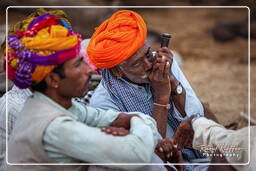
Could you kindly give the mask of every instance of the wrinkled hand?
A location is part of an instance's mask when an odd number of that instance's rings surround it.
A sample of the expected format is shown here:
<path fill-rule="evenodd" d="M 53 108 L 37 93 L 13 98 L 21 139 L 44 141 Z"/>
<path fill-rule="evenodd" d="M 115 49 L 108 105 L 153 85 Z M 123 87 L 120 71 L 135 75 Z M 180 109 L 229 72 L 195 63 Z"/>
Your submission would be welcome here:
<path fill-rule="evenodd" d="M 170 50 L 170 49 L 166 47 L 161 47 L 163 48 L 159 48 L 157 51 L 157 62 L 164 62 L 162 58 L 162 56 L 163 56 L 167 57 L 165 59 L 166 62 L 167 60 L 170 64 L 170 66 L 172 66 L 173 60 L 173 55 Z M 170 74 L 172 74 L 171 72 Z"/>
<path fill-rule="evenodd" d="M 185 147 L 191 147 L 192 145 L 193 140 L 194 132 L 191 121 L 195 116 L 196 115 L 192 115 L 186 120 L 185 120 L 182 122 L 181 123 L 177 129 L 176 133 L 175 134 L 174 140 L 174 144 L 177 144 L 179 150 L 183 149 Z"/>
<path fill-rule="evenodd" d="M 169 95 L 171 91 L 170 76 L 170 69 L 172 65 L 173 59 L 172 53 L 171 52 L 168 48 L 164 47 L 163 48 L 159 48 L 156 55 L 156 59 L 151 72 L 149 75 L 149 79 L 156 98 L 161 97 L 163 97 L 168 96 L 165 98 L 169 100 Z"/>
<path fill-rule="evenodd" d="M 167 137 L 163 139 L 158 141 L 158 143 L 155 149 L 156 154 L 158 154 L 160 158 L 164 161 L 168 161 L 172 160 L 172 158 L 176 155 L 178 151 L 176 146 L 174 144 L 172 139 L 168 137 Z"/>
<path fill-rule="evenodd" d="M 167 137 L 163 139 L 158 141 L 158 143 L 155 149 L 155 153 L 165 162 L 167 162 L 169 158 L 173 155 L 173 153 L 174 149 L 173 151 L 174 146 L 171 139 Z"/>
<path fill-rule="evenodd" d="M 101 131 L 106 133 L 108 134 L 112 134 L 114 136 L 125 136 L 129 134 L 129 131 L 124 128 L 121 127 L 121 128 L 110 126 L 105 127 L 101 128 Z"/>
<path fill-rule="evenodd" d="M 180 152 L 174 144 L 172 139 L 167 137 L 163 139 L 158 141 L 158 143 L 155 149 L 155 153 L 165 162 L 176 163 L 182 163 L 184 162 L 183 159 L 181 151 Z M 185 167 L 181 165 L 175 165 L 178 170 L 181 171 L 185 171 Z M 170 167 L 168 170 L 170 169 L 171 171 Z"/>

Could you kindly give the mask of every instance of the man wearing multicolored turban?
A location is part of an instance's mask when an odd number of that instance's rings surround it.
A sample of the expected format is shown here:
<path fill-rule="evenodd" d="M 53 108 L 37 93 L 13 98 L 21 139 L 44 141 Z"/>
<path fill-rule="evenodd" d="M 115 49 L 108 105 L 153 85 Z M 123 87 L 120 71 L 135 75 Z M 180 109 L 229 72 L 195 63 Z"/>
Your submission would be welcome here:
<path fill-rule="evenodd" d="M 8 72 L 8 77 L 13 80 L 14 84 L 20 88 L 31 88 L 33 94 L 26 101 L 22 110 L 19 115 L 9 139 L 6 161 L 11 164 L 37 164 L 32 167 L 28 165 L 11 165 L 5 164 L 5 171 L 28 171 L 67 170 L 78 171 L 87 169 L 84 165 L 58 166 L 37 165 L 41 163 L 79 163 L 83 162 L 96 163 L 144 163 L 149 161 L 157 141 L 158 134 L 155 122 L 152 118 L 138 112 L 129 114 L 91 108 L 71 99 L 82 96 L 86 93 L 90 76 L 93 71 L 89 65 L 84 59 L 85 57 L 80 49 L 81 37 L 78 33 L 74 32 L 66 21 L 53 15 L 47 13 L 32 18 L 19 30 L 14 32 L 8 36 L 7 56 Z M 117 165 L 108 167 L 129 170 L 145 167 L 140 165 L 134 166 Z M 116 131 L 113 136 L 105 133 L 109 129 L 113 129 Z M 146 137 L 138 132 L 143 132 L 148 136 Z"/>
<path fill-rule="evenodd" d="M 172 140 L 167 138 L 172 137 L 181 121 L 194 114 L 204 116 L 203 107 L 193 90 L 174 59 L 170 50 L 166 47 L 159 48 L 155 53 L 146 42 L 147 32 L 147 27 L 142 17 L 136 12 L 129 10 L 120 10 L 115 13 L 100 25 L 96 29 L 87 48 L 88 58 L 92 64 L 98 68 L 103 70 L 102 74 L 103 78 L 101 82 L 91 98 L 90 103 L 93 107 L 125 112 L 133 112 L 138 111 L 151 116 L 156 120 L 159 133 L 164 137 L 168 137 L 164 140 L 169 142 L 173 148 L 163 148 L 159 146 L 160 149 L 156 149 L 156 152 L 164 161 L 177 162 L 177 157 L 171 149 L 175 149 Z M 182 154 L 185 162 L 196 162 L 205 158 L 200 152 L 192 148 L 184 148 Z M 186 166 L 188 170 L 193 170 L 192 166 Z"/>

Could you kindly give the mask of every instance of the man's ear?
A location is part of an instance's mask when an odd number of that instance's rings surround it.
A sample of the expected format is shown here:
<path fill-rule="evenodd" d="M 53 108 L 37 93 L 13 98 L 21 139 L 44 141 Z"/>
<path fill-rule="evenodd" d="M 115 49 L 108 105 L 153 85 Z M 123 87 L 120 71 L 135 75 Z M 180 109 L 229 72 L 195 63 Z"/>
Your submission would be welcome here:
<path fill-rule="evenodd" d="M 57 88 L 59 87 L 61 78 L 60 77 L 57 73 L 50 72 L 50 74 L 49 72 L 45 78 L 45 81 L 47 85 L 47 87 L 52 88 Z"/>

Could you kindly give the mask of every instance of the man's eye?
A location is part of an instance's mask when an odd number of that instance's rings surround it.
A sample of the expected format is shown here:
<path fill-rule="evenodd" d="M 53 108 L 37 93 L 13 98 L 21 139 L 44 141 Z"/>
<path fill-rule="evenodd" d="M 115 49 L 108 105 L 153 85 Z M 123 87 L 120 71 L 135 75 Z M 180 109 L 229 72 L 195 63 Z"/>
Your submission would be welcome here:
<path fill-rule="evenodd" d="M 82 57 L 77 61 L 76 66 L 80 66 L 81 62 L 82 64 L 83 58 Z"/>
<path fill-rule="evenodd" d="M 80 66 L 81 62 L 82 61 L 78 61 L 76 64 L 76 66 Z"/>

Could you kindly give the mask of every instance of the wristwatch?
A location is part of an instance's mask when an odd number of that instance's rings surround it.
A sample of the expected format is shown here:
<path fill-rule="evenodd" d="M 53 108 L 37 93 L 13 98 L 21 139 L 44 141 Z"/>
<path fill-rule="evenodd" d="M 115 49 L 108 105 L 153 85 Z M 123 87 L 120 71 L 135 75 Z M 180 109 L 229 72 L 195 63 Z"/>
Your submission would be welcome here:
<path fill-rule="evenodd" d="M 178 95 L 182 94 L 183 90 L 183 89 L 180 82 L 179 83 L 177 87 L 176 87 L 175 91 L 173 91 L 172 90 L 171 95 Z"/>

